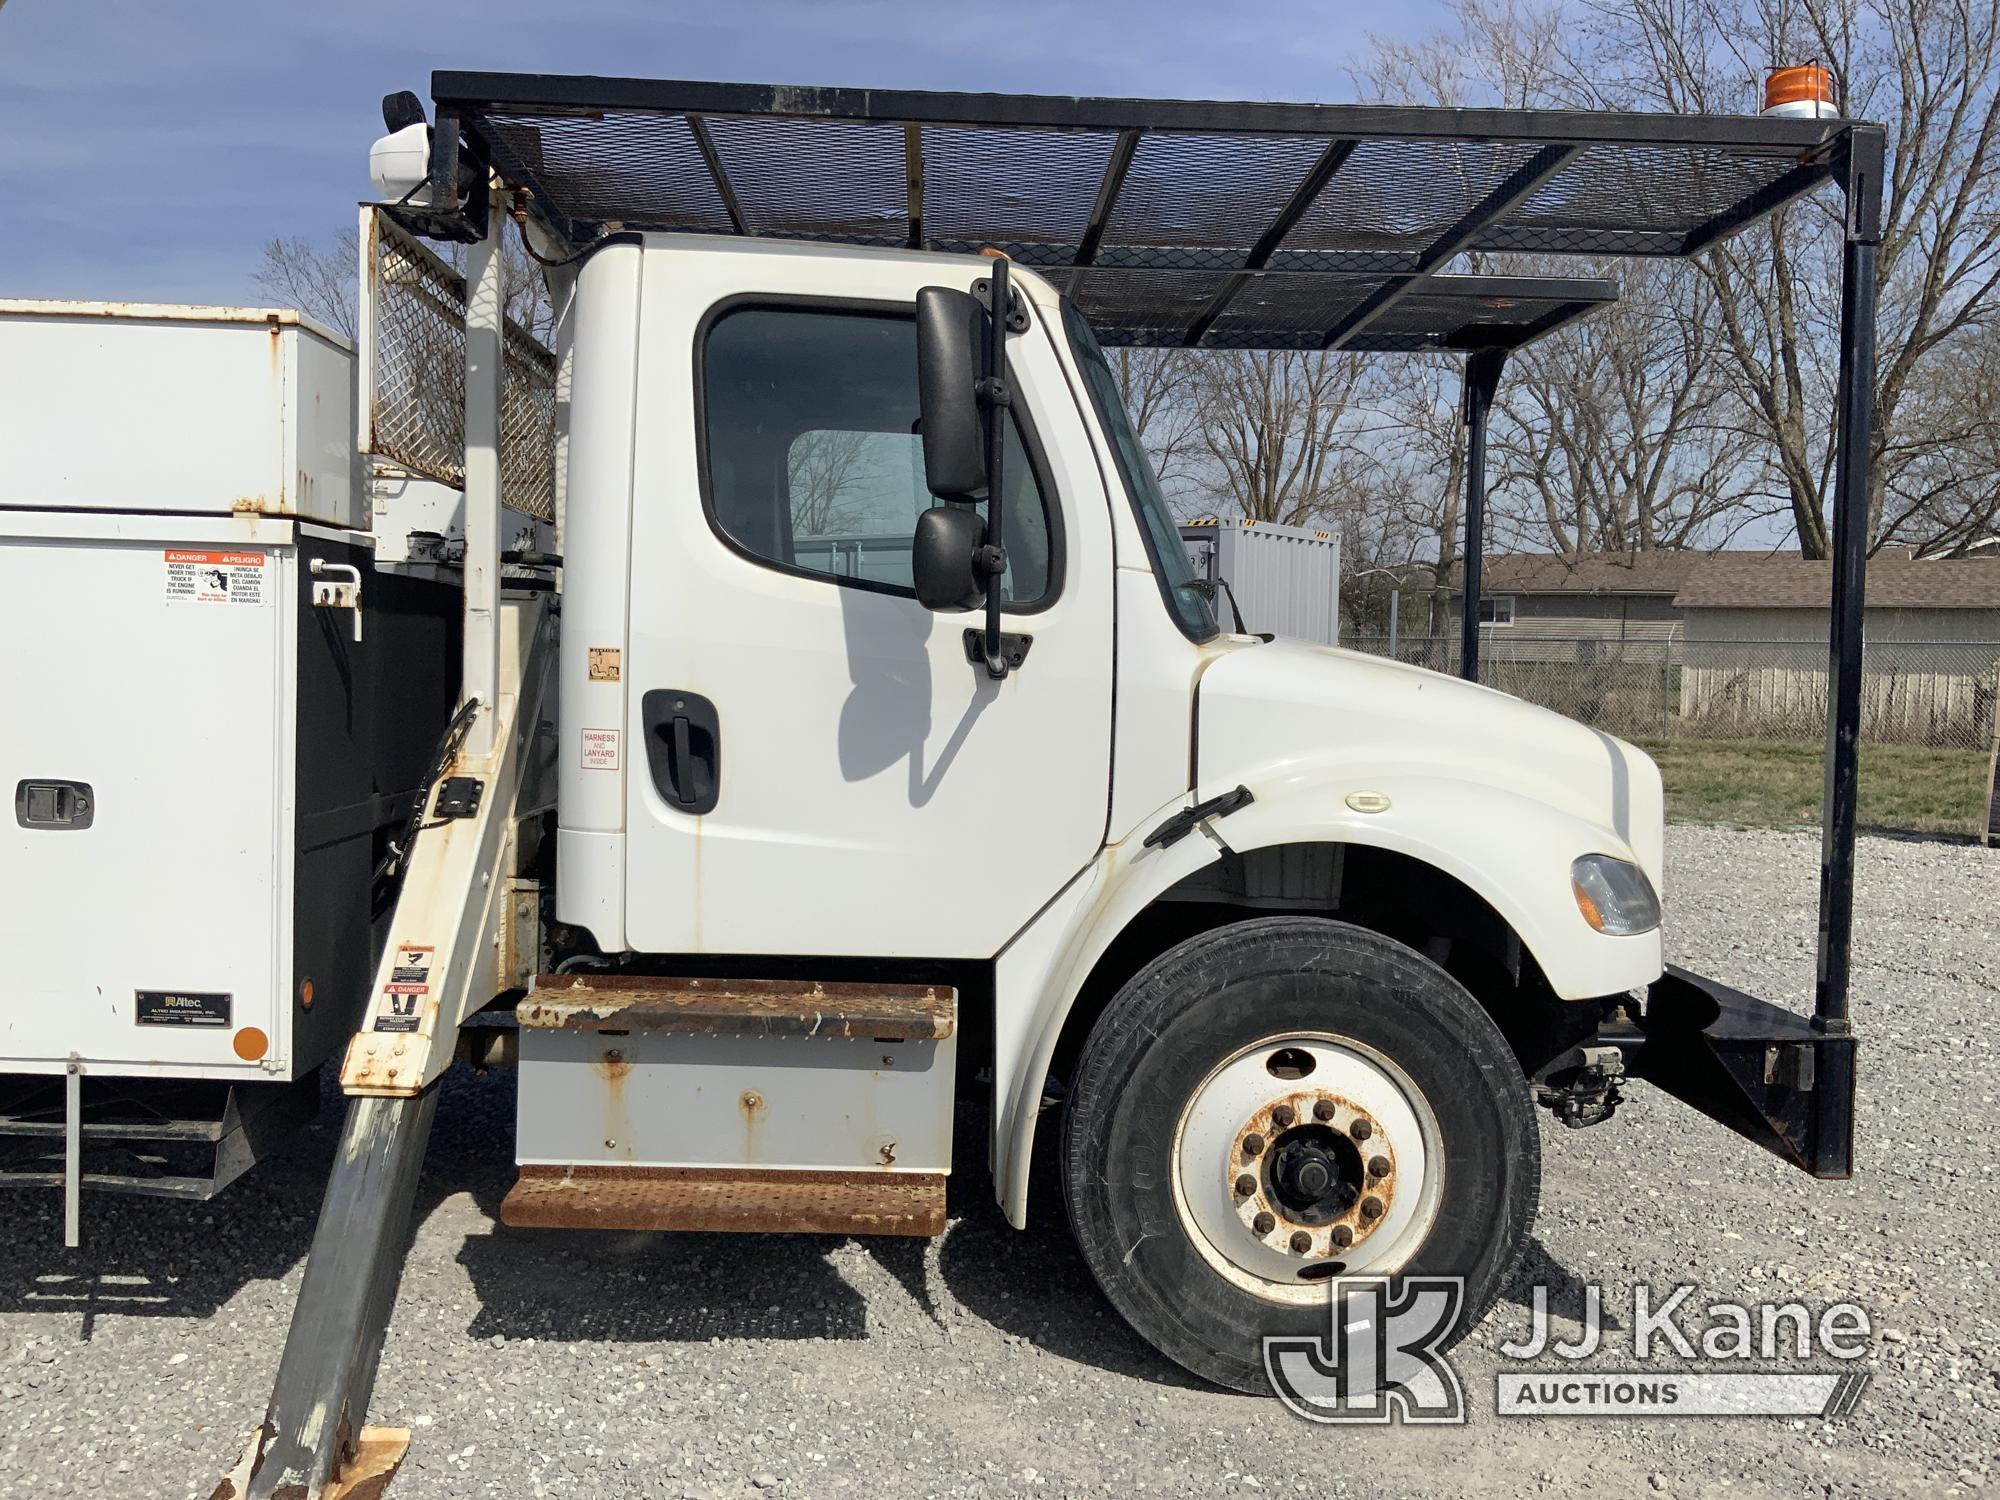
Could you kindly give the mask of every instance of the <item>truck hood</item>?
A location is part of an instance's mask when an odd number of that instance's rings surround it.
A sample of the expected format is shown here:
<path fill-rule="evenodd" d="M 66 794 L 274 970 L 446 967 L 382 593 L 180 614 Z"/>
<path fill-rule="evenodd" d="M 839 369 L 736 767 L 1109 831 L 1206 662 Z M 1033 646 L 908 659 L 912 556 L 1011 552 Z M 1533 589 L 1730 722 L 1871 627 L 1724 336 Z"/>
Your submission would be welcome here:
<path fill-rule="evenodd" d="M 1663 892 L 1663 802 L 1659 772 L 1648 755 L 1628 743 L 1503 693 L 1439 673 L 1347 650 L 1282 638 L 1216 655 L 1198 680 L 1197 796 L 1208 796 L 1242 782 L 1255 790 L 1259 780 L 1323 779 L 1334 799 L 1368 789 L 1371 778 L 1422 775 L 1478 784 L 1537 801 L 1603 832 L 1603 852 L 1634 858 Z"/>

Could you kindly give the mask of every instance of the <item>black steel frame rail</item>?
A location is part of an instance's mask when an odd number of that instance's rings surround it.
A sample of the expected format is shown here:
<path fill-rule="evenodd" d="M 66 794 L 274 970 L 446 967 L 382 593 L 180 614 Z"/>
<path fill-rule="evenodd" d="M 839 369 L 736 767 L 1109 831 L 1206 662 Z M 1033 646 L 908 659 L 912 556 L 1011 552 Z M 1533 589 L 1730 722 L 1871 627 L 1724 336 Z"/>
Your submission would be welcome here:
<path fill-rule="evenodd" d="M 1320 193 L 1345 164 L 1360 142 L 1344 138 L 1332 141 L 1246 255 L 1244 273 L 1262 270 L 1281 246 L 1284 237 L 1310 209 Z M 1232 277 L 1188 328 L 1184 341 L 1189 347 L 1196 346 L 1251 278 L 1247 273 Z"/>
<path fill-rule="evenodd" d="M 1337 350 L 1437 272 L 1448 261 L 1470 247 L 1482 231 L 1528 199 L 1584 149 L 1578 145 L 1545 145 L 1468 211 L 1452 227 L 1423 247 L 1417 257 L 1412 278 L 1399 282 L 1388 282 L 1342 319 L 1326 335 L 1325 348 Z"/>
<path fill-rule="evenodd" d="M 1748 116 L 1300 103 L 1202 101 L 861 89 L 610 77 L 443 70 L 433 73 L 431 96 L 439 107 L 477 113 L 598 115 L 612 113 L 686 113 L 930 124 L 1147 132 L 1160 131 L 1541 143 L 1718 147 L 1774 155 L 1830 155 L 1850 122 Z"/>
<path fill-rule="evenodd" d="M 708 117 L 812 119 L 900 125 L 904 129 L 909 247 L 924 248 L 922 131 L 925 126 L 1115 132 L 1113 149 L 1071 264 L 1094 265 L 1133 156 L 1148 134 L 1323 136 L 1328 149 L 1240 264 L 1221 269 L 1255 270 L 1264 266 L 1357 145 L 1366 141 L 1526 143 L 1545 148 L 1526 169 L 1529 183 L 1520 193 L 1521 173 L 1502 184 L 1438 243 L 1418 268 L 1440 265 L 1491 231 L 1503 231 L 1509 250 L 1578 253 L 1577 232 L 1545 226 L 1508 224 L 1506 215 L 1565 164 L 1594 147 L 1674 147 L 1794 160 L 1798 167 L 1687 233 L 1608 226 L 1589 231 L 1593 250 L 1611 254 L 1688 255 L 1831 177 L 1852 122 L 1736 116 L 1056 97 L 893 90 L 866 90 L 585 76 L 439 71 L 431 82 L 438 120 L 431 204 L 448 213 L 457 203 L 452 183 L 458 128 L 516 184 L 527 187 L 548 224 L 575 243 L 593 227 L 567 218 L 554 204 L 537 162 L 522 161 L 488 116 L 598 118 L 617 113 L 684 117 L 734 232 L 753 234 L 707 124 Z M 1197 343 L 1247 283 L 1230 281 L 1193 322 L 1185 342 Z M 1364 308 L 1339 337 L 1349 337 L 1393 302 Z M 462 238 L 469 227 L 445 225 L 443 231 Z"/>
<path fill-rule="evenodd" d="M 1469 306 L 1488 301 L 1536 300 L 1557 304 L 1541 318 L 1529 323 L 1493 325 L 1491 340 L 1479 337 L 1479 325 L 1470 325 L 1462 341 L 1451 342 L 1454 333 L 1440 330 L 1436 352 L 1466 352 L 1495 347 L 1514 350 L 1618 298 L 1618 283 L 1607 278 L 1555 277 L 1401 271 L 1386 276 L 1396 301 L 1421 285 L 1425 291 L 1454 298 Z M 1226 287 L 1231 300 L 1243 287 L 1260 280 L 1304 279 L 1319 282 L 1337 281 L 1345 274 L 1275 268 L 1237 273 Z M 1249 347 L 1309 350 L 1325 347 L 1326 336 L 1301 328 L 1294 342 L 1279 341 L 1273 329 L 1256 330 L 1257 339 Z M 1206 326 L 1173 338 L 1118 341 L 1154 347 L 1177 345 L 1196 347 L 1195 339 L 1210 331 Z M 1092 276 L 1144 275 L 1151 267 L 1122 265 L 1093 267 Z M 1357 281 L 1384 281 L 1378 273 L 1352 272 Z M 1226 310 L 1227 299 L 1219 296 L 1211 306 L 1218 312 Z M 1115 341 L 1101 336 L 1108 347 Z M 1236 347 L 1226 343 L 1207 347 Z"/>

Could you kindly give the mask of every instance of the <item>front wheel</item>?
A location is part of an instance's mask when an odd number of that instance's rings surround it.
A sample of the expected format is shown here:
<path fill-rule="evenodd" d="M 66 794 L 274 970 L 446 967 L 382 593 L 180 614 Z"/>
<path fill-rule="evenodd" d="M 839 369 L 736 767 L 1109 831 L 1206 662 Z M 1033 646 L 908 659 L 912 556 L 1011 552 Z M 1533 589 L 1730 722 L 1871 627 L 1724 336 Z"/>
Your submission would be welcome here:
<path fill-rule="evenodd" d="M 1325 1334 L 1329 1279 L 1343 1275 L 1463 1276 L 1466 1290 L 1452 1342 L 1480 1321 L 1525 1252 L 1539 1194 L 1539 1139 L 1519 1065 L 1492 1020 L 1449 974 L 1405 947 L 1368 930 L 1321 918 L 1271 917 L 1203 933 L 1160 956 L 1123 987 L 1090 1031 L 1070 1098 L 1063 1140 L 1065 1191 L 1077 1242 L 1106 1296 L 1143 1337 L 1186 1368 L 1225 1387 L 1266 1393 L 1262 1339 Z"/>

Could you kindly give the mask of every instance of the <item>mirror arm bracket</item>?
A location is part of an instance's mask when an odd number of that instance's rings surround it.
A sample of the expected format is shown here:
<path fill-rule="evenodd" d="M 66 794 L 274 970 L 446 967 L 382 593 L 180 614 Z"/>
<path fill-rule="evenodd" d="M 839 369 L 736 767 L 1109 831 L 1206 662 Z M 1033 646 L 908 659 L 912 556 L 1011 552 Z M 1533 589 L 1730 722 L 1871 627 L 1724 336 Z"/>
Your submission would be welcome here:
<path fill-rule="evenodd" d="M 1023 328 L 1026 324 L 1025 306 L 1016 306 L 1020 296 L 1010 284 L 1010 263 L 1004 257 L 995 261 L 991 276 L 974 287 L 975 298 L 983 291 L 991 328 L 986 344 L 986 367 L 974 390 L 983 403 L 987 464 L 986 542 L 979 555 L 982 563 L 987 564 L 983 654 L 988 678 L 1003 680 L 1010 670 L 1001 630 L 1005 557 L 1003 547 L 1005 494 L 1003 468 L 1006 409 L 1011 399 L 1008 378 L 1007 336 L 1018 315 Z"/>

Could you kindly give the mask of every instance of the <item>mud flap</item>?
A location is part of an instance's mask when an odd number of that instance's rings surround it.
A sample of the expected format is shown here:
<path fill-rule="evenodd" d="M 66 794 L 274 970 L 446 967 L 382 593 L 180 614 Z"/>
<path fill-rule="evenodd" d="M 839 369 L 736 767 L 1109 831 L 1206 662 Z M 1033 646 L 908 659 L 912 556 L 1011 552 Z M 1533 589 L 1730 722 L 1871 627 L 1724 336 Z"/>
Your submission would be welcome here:
<path fill-rule="evenodd" d="M 1855 1037 L 1816 1028 L 1812 1020 L 1704 977 L 1670 965 L 1648 991 L 1640 1024 L 1644 1040 L 1628 1060 L 1631 1072 L 1819 1179 L 1845 1179 L 1852 1175 Z"/>

